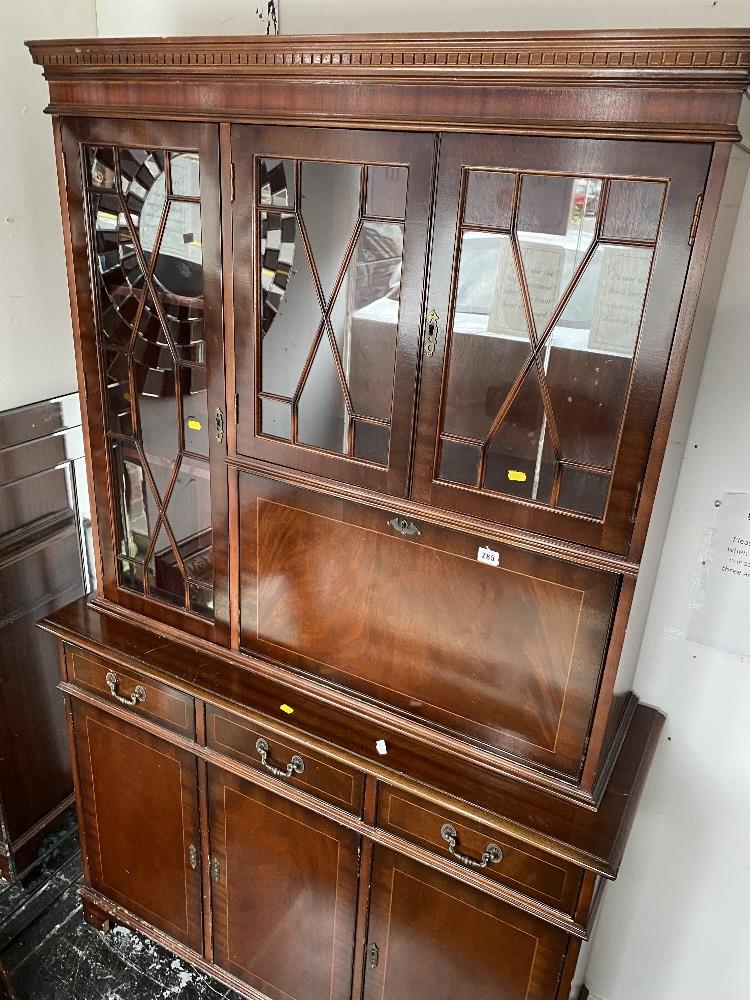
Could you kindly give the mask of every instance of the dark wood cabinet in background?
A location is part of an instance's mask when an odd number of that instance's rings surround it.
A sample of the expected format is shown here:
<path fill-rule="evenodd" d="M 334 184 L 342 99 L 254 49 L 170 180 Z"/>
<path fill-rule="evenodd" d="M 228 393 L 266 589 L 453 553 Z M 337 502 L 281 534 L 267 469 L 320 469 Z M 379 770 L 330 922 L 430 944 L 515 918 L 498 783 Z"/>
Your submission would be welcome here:
<path fill-rule="evenodd" d="M 95 599 L 60 611 L 46 622 L 64 644 L 62 688 L 68 705 L 87 872 L 82 894 L 87 918 L 102 927 L 108 915 L 136 926 L 250 998 L 386 1000 L 569 1000 L 581 940 L 588 938 L 605 878 L 615 878 L 662 720 L 631 691 L 635 659 L 621 657 L 637 589 L 645 607 L 642 557 L 693 320 L 698 315 L 696 372 L 733 221 L 732 198 L 747 169 L 738 123 L 750 72 L 750 36 L 740 30 L 430 36 L 108 40 L 28 43 L 49 81 L 80 383 L 84 397 L 100 583 Z M 677 461 L 663 477 L 667 503 Z"/>

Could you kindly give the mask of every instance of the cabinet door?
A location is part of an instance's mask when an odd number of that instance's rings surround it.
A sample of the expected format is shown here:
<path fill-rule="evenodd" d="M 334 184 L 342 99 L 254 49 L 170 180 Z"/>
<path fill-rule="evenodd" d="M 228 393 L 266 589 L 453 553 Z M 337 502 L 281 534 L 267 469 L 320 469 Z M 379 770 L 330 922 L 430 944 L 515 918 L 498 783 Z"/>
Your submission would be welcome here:
<path fill-rule="evenodd" d="M 238 404 L 237 449 L 242 454 L 334 479 L 398 494 L 404 493 L 410 453 L 434 142 L 431 135 L 336 130 L 236 126 L 232 131 L 232 154 L 235 167 L 235 197 L 233 218 L 236 369 Z"/>
<path fill-rule="evenodd" d="M 556 995 L 569 938 L 564 932 L 453 879 L 381 847 L 375 847 L 372 880 L 364 1000 L 552 1000 Z"/>
<path fill-rule="evenodd" d="M 74 702 L 74 732 L 80 782 L 80 808 L 92 887 L 197 952 L 202 950 L 202 900 L 200 866 L 192 864 L 200 847 L 196 760 L 191 754 L 85 704 Z"/>
<path fill-rule="evenodd" d="M 103 591 L 111 600 L 219 642 L 227 618 L 226 582 L 214 550 L 226 536 L 226 477 L 223 467 L 225 448 L 216 431 L 217 409 L 224 415 L 217 126 L 69 120 L 63 130 L 76 303 L 83 369 L 88 384 L 87 407 L 104 572 Z M 93 391 L 97 371 L 100 391 Z"/>
<path fill-rule="evenodd" d="M 442 138 L 429 304 L 438 316 L 423 368 L 415 484 L 415 497 L 431 504 L 620 553 L 627 552 L 634 514 L 646 466 L 690 254 L 691 229 L 698 195 L 703 191 L 710 155 L 710 146 L 592 140 L 454 135 Z"/>
<path fill-rule="evenodd" d="M 351 987 L 358 862 L 358 838 L 353 832 L 261 788 L 213 767 L 209 771 L 209 798 L 213 883 L 214 962 L 274 1000 L 349 1000 Z"/>

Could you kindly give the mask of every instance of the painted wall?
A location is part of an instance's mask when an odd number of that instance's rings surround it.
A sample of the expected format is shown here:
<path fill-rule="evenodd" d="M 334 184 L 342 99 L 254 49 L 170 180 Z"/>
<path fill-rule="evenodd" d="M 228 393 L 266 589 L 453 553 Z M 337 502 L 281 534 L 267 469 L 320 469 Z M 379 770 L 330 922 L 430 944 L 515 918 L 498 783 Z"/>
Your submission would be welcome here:
<path fill-rule="evenodd" d="M 278 0 L 175 0 L 130 0 L 126 4 L 119 0 L 96 0 L 98 24 L 98 33 L 103 36 L 225 34 L 266 34 L 269 20 L 269 7 L 278 7 Z"/>
<path fill-rule="evenodd" d="M 3 4 L 0 37 L 0 120 L 4 137 L 0 168 L 0 400 L 0 410 L 74 390 L 76 386 L 67 284 L 50 120 L 40 113 L 47 103 L 47 88 L 39 68 L 34 66 L 22 42 L 29 38 L 96 34 L 94 0 L 27 0 Z"/>

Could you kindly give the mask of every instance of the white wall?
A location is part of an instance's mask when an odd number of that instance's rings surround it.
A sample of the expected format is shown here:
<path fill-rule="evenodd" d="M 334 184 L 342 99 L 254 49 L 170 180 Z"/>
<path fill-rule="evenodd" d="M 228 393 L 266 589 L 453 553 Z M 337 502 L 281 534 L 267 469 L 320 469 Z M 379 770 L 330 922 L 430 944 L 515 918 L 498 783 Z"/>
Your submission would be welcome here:
<path fill-rule="evenodd" d="M 3 147 L 0 159 L 0 410 L 75 390 L 76 385 L 65 265 L 50 119 L 41 113 L 47 102 L 47 88 L 40 69 L 33 65 L 23 42 L 29 38 L 95 34 L 94 0 L 5 0 L 2 10 L 0 34 L 0 121 L 3 131 Z"/>
<path fill-rule="evenodd" d="M 222 34 L 266 34 L 268 0 L 160 0 L 96 0 L 99 36 Z"/>
<path fill-rule="evenodd" d="M 647 0 L 570 0 L 566 3 L 561 0 L 455 0 L 438 3 L 434 0 L 279 0 L 282 33 L 412 31 L 574 29 L 658 27 L 676 26 L 697 27 L 740 25 L 750 23 L 750 10 L 747 0 Z M 114 5 L 118 0 L 99 0 L 99 5 Z"/>

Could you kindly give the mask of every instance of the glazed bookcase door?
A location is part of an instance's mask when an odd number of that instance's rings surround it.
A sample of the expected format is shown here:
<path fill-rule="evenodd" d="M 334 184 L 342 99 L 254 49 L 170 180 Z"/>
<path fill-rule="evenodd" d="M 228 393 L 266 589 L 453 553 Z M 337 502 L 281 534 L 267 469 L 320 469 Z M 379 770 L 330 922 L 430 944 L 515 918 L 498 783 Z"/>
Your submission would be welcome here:
<path fill-rule="evenodd" d="M 545 1000 L 556 995 L 569 940 L 566 933 L 460 882 L 377 845 L 374 855 L 363 1000 L 434 1000 L 441 997 L 462 1000 Z"/>
<path fill-rule="evenodd" d="M 410 454 L 434 140 L 430 135 L 316 129 L 233 127 L 232 155 L 236 170 L 233 224 L 236 369 L 238 400 L 238 453 L 308 473 L 397 494 L 405 492 Z"/>
<path fill-rule="evenodd" d="M 619 553 L 627 552 L 663 386 L 690 253 L 690 240 L 697 199 L 704 189 L 710 146 L 594 140 L 451 135 L 441 141 L 429 308 L 438 316 L 439 335 L 425 345 L 415 483 L 415 497 L 430 504 Z"/>
<path fill-rule="evenodd" d="M 104 595 L 120 604 L 219 641 L 226 619 L 226 585 L 216 553 L 226 538 L 226 511 L 218 164 L 218 131 L 212 126 L 94 121 L 66 122 L 63 133 L 82 358 L 88 391 L 95 488 L 104 566 Z"/>
<path fill-rule="evenodd" d="M 357 888 L 358 836 L 352 831 L 336 825 L 333 821 L 213 766 L 209 768 L 209 798 L 214 947 L 214 961 L 271 1000 L 350 1000 Z"/>

